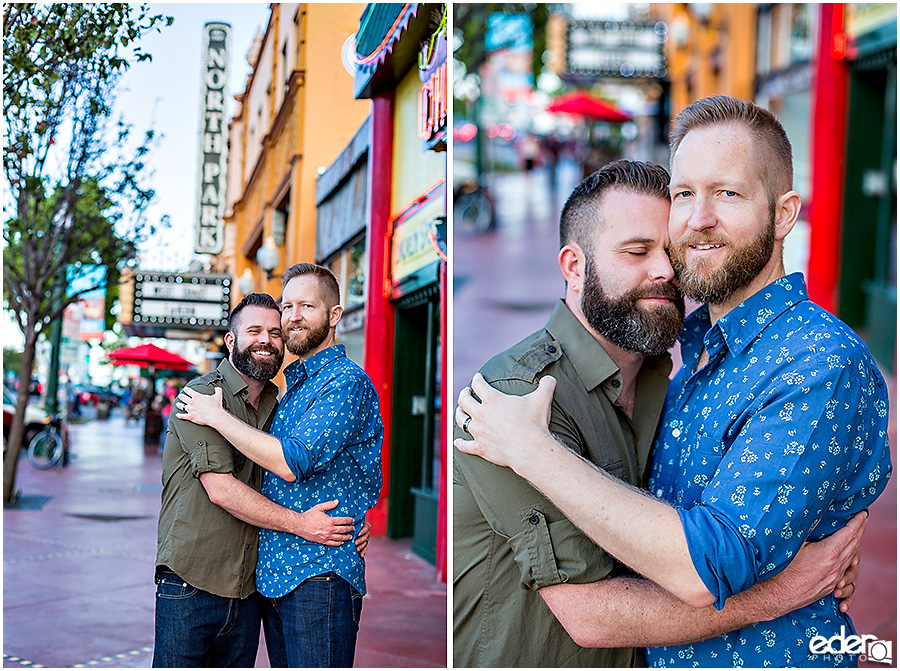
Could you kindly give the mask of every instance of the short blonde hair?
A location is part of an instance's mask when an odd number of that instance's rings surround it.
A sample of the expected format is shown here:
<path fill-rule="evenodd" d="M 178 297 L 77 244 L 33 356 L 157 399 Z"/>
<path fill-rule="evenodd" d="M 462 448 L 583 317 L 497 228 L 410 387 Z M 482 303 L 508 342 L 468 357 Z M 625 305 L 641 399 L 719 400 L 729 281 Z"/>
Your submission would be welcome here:
<path fill-rule="evenodd" d="M 739 124 L 748 129 L 758 148 L 755 154 L 757 172 L 767 188 L 770 204 L 774 205 L 777 198 L 793 188 L 792 146 L 783 127 L 771 112 L 749 101 L 722 95 L 713 95 L 696 101 L 680 112 L 676 118 L 675 125 L 670 137 L 670 167 L 681 141 L 692 130 L 716 125 Z"/>
<path fill-rule="evenodd" d="M 305 262 L 298 263 L 288 268 L 283 275 L 283 290 L 292 278 L 308 275 L 316 276 L 321 296 L 329 310 L 333 307 L 340 304 L 340 287 L 334 275 L 328 268 L 312 263 Z"/>

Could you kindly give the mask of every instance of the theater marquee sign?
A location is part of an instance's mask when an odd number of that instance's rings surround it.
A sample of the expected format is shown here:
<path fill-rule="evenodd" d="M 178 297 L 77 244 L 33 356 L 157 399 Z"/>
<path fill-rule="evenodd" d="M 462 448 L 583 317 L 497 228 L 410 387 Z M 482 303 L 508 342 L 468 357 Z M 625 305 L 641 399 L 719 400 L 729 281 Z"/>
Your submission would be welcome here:
<path fill-rule="evenodd" d="M 196 228 L 195 253 L 219 254 L 223 249 L 224 235 L 223 215 L 225 200 L 227 145 L 226 99 L 229 75 L 229 57 L 231 37 L 231 26 L 224 23 L 207 23 L 204 27 L 204 44 L 201 92 L 199 192 L 198 218 Z"/>

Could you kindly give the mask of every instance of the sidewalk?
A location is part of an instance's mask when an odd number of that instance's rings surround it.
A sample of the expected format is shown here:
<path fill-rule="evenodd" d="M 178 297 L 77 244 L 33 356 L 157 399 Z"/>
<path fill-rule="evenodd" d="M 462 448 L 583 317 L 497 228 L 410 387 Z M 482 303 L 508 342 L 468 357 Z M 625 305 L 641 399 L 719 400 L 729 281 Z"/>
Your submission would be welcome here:
<path fill-rule="evenodd" d="M 459 392 L 487 360 L 543 326 L 557 301 L 564 296 L 564 281 L 557 265 L 559 214 L 568 195 L 580 180 L 576 167 L 570 163 L 560 163 L 559 187 L 555 195 L 550 192 L 544 169 L 535 170 L 530 177 L 522 173 L 492 175 L 490 185 L 495 198 L 499 221 L 496 230 L 474 239 L 457 236 L 454 240 L 454 292 L 453 307 L 454 339 L 452 397 L 454 405 Z M 896 533 L 898 460 L 897 455 L 897 378 L 885 375 L 891 395 L 891 419 L 889 431 L 894 473 L 885 491 L 872 507 L 862 546 L 861 574 L 851 613 L 859 634 L 872 634 L 897 646 L 897 537 Z M 883 665 L 863 661 L 860 666 L 876 668 Z"/>
<path fill-rule="evenodd" d="M 156 527 L 159 509 L 161 457 L 142 446 L 143 425 L 126 426 L 119 411 L 109 420 L 71 426 L 74 460 L 63 472 L 34 470 L 23 456 L 19 462 L 16 486 L 23 492 L 23 506 L 4 510 L 3 667 L 147 667 L 151 666 L 154 626 Z M 436 581 L 434 567 L 410 551 L 410 540 L 371 539 L 367 557 L 367 587 L 354 666 L 363 668 L 446 667 L 446 584 Z M 263 640 L 256 666 L 269 667 Z"/>

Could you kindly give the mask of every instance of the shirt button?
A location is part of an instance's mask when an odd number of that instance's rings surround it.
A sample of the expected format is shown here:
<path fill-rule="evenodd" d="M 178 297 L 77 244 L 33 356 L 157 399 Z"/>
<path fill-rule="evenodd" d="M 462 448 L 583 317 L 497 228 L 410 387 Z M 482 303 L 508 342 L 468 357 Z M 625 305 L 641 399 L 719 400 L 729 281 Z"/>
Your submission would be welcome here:
<path fill-rule="evenodd" d="M 536 515 L 532 515 L 529 519 L 530 524 L 535 525 L 537 525 L 540 521 L 538 516 Z"/>
<path fill-rule="evenodd" d="M 617 379 L 613 379 L 611 382 L 612 387 L 617 388 L 620 386 L 620 381 Z"/>
<path fill-rule="evenodd" d="M 661 498 L 663 494 L 663 490 L 662 489 L 658 489 L 656 492 L 656 496 L 660 498 Z"/>
<path fill-rule="evenodd" d="M 672 436 L 676 438 L 680 437 L 681 433 L 680 429 L 676 428 L 672 430 Z"/>
<path fill-rule="evenodd" d="M 550 345 L 547 347 L 547 351 L 550 353 L 555 353 L 557 350 L 556 346 Z"/>

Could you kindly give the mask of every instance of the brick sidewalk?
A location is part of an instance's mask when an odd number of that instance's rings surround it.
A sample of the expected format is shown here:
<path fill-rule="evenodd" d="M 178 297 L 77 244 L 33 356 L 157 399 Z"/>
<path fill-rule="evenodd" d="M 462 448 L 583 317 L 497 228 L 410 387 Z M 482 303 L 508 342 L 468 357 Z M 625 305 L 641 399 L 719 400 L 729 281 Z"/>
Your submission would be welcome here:
<path fill-rule="evenodd" d="M 142 448 L 142 426 L 125 426 L 122 416 L 114 413 L 110 421 L 94 421 L 71 427 L 74 461 L 64 472 L 34 470 L 23 457 L 19 462 L 17 484 L 27 501 L 39 508 L 4 509 L 3 667 L 149 667 L 152 660 L 154 618 L 156 526 L 160 502 L 161 457 Z M 411 552 L 409 540 L 372 539 L 367 556 L 368 593 L 364 602 L 355 666 L 371 668 L 447 666 L 446 584 L 435 579 L 435 567 Z M 269 666 L 263 642 L 256 666 Z"/>

